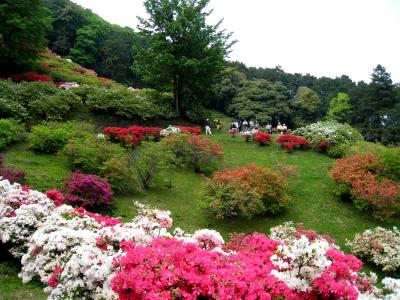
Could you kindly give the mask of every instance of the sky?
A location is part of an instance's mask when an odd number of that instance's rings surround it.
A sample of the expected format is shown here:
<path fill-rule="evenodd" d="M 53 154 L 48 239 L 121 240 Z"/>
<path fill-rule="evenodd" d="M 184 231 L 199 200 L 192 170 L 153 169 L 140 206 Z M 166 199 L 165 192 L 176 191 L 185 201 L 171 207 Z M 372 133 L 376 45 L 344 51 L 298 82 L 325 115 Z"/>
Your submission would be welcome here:
<path fill-rule="evenodd" d="M 237 41 L 228 58 L 243 62 L 248 66 L 273 68 L 279 64 L 287 73 L 307 73 L 319 77 L 323 76 L 334 77 L 346 74 L 356 81 L 362 80 L 369 82 L 373 68 L 378 64 L 382 64 L 391 75 L 393 82 L 400 82 L 400 0 L 233 0 L 210 0 L 209 9 L 213 9 L 213 13 L 209 16 L 209 23 L 215 24 L 218 20 L 223 19 L 221 28 L 233 33 L 233 39 Z M 136 16 L 147 17 L 142 0 L 71 0 L 76 3 L 91 10 L 109 22 L 123 26 L 129 26 L 136 30 L 138 22 Z"/>

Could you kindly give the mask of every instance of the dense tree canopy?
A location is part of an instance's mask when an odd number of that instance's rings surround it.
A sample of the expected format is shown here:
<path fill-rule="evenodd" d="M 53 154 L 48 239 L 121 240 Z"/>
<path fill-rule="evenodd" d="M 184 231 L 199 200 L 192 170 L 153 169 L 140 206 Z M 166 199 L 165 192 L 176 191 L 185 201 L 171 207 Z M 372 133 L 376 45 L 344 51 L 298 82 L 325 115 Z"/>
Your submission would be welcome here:
<path fill-rule="evenodd" d="M 177 114 L 183 116 L 186 110 L 192 106 L 202 102 L 212 91 L 212 87 L 220 80 L 225 66 L 224 59 L 231 44 L 227 41 L 230 36 L 219 29 L 220 22 L 215 25 L 208 25 L 205 20 L 210 13 L 205 10 L 209 0 L 148 0 L 144 3 L 149 19 L 140 19 L 140 28 L 143 34 L 148 40 L 149 48 L 135 47 L 135 70 L 142 74 L 145 81 L 158 89 L 173 90 L 175 98 Z"/>
<path fill-rule="evenodd" d="M 311 89 L 307 87 L 299 87 L 297 92 L 295 96 L 291 101 L 291 105 L 292 105 L 296 112 L 294 119 L 294 124 L 295 122 L 296 127 L 300 127 L 316 121 L 320 115 L 321 102 L 319 97 L 316 92 Z"/>
<path fill-rule="evenodd" d="M 327 118 L 330 119 L 335 120 L 339 122 L 348 122 L 350 118 L 351 110 L 352 107 L 350 102 L 350 98 L 348 94 L 346 93 L 339 92 L 336 97 L 332 98 L 329 103 L 329 109 L 327 113 Z"/>
<path fill-rule="evenodd" d="M 2 71 L 31 63 L 35 59 L 37 52 L 47 46 L 46 34 L 51 29 L 51 22 L 50 13 L 40 0 L 2 0 L 0 3 L 0 68 Z"/>

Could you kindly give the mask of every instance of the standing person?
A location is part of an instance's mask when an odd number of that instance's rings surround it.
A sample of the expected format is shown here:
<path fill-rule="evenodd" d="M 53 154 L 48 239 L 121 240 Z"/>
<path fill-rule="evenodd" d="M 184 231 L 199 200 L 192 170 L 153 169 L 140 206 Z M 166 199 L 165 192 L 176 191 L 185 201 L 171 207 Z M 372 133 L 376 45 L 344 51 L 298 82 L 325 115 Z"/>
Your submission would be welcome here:
<path fill-rule="evenodd" d="M 239 131 L 239 122 L 236 120 L 234 123 L 234 124 L 238 131 Z"/>
<path fill-rule="evenodd" d="M 243 131 L 247 131 L 248 127 L 248 123 L 245 119 L 242 124 L 243 130 Z"/>
<path fill-rule="evenodd" d="M 258 130 L 259 128 L 259 123 L 256 119 L 254 126 L 256 127 L 254 128 Z"/>
<path fill-rule="evenodd" d="M 250 120 L 249 123 L 250 130 L 254 129 L 254 124 L 253 120 Z"/>
<path fill-rule="evenodd" d="M 205 126 L 205 133 L 206 135 L 209 134 L 211 135 L 212 134 L 211 131 L 211 124 L 209 119 L 206 119 Z"/>
<path fill-rule="evenodd" d="M 283 128 L 280 122 L 278 122 L 277 129 L 278 133 L 281 134 L 283 133 Z"/>
<path fill-rule="evenodd" d="M 282 130 L 284 134 L 285 133 L 286 135 L 287 131 L 287 127 L 284 123 L 282 126 Z"/>
<path fill-rule="evenodd" d="M 222 124 L 220 120 L 218 118 L 216 122 L 216 127 L 219 133 L 220 133 L 222 128 Z"/>
<path fill-rule="evenodd" d="M 272 127 L 271 123 L 268 123 L 266 126 L 266 128 L 267 132 L 271 134 L 272 132 Z"/>

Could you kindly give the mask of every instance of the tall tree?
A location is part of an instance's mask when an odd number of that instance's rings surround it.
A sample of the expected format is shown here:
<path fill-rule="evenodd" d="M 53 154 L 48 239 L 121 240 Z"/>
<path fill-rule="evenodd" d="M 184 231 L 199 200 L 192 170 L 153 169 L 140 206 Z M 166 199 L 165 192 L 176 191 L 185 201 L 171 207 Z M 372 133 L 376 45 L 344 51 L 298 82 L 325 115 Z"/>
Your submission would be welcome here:
<path fill-rule="evenodd" d="M 327 113 L 327 118 L 333 120 L 335 120 L 339 122 L 345 122 L 350 123 L 351 121 L 350 117 L 351 113 L 351 108 L 352 108 L 349 95 L 346 93 L 339 92 L 336 97 L 332 98 L 329 103 L 329 109 Z"/>
<path fill-rule="evenodd" d="M 184 116 L 187 107 L 206 99 L 212 88 L 221 78 L 225 66 L 224 59 L 232 43 L 229 42 L 230 35 L 219 29 L 221 21 L 214 25 L 207 25 L 206 19 L 212 11 L 204 11 L 210 0 L 146 0 L 144 4 L 149 17 L 145 19 L 139 18 L 140 22 L 139 28 L 144 36 L 148 38 L 149 48 L 136 47 L 134 69 L 143 75 L 144 80 L 159 89 L 173 90 L 177 115 Z"/>
<path fill-rule="evenodd" d="M 296 96 L 291 100 L 295 113 L 294 122 L 296 127 L 304 126 L 317 120 L 320 115 L 319 114 L 321 107 L 321 101 L 319 97 L 316 92 L 311 89 L 307 87 L 299 87 L 297 91 Z"/>
<path fill-rule="evenodd" d="M 2 71 L 6 68 L 11 68 L 29 63 L 36 57 L 36 53 L 47 45 L 46 35 L 51 27 L 51 20 L 49 11 L 40 0 L 2 0 L 0 3 L 0 63 Z"/>

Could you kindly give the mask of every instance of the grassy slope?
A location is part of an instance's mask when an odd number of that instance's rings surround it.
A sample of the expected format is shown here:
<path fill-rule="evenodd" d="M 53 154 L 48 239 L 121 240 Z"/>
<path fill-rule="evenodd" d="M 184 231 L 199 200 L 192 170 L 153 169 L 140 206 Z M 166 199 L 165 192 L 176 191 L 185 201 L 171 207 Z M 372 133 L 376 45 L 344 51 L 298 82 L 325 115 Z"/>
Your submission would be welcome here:
<path fill-rule="evenodd" d="M 261 166 L 267 166 L 276 169 L 278 162 L 296 166 L 299 172 L 297 177 L 288 178 L 291 203 L 282 213 L 274 216 L 261 216 L 251 220 L 243 219 L 236 219 L 219 221 L 209 217 L 203 209 L 201 201 L 202 188 L 207 180 L 203 177 L 195 174 L 189 170 L 169 170 L 163 173 L 151 189 L 141 193 L 116 197 L 115 207 L 106 213 L 115 216 L 121 216 L 127 221 L 135 215 L 136 211 L 132 203 L 136 200 L 161 209 L 167 209 L 172 211 L 175 225 L 180 227 L 189 232 L 204 227 L 215 229 L 219 231 L 227 238 L 231 232 L 244 232 L 248 233 L 256 231 L 268 233 L 270 227 L 280 224 L 286 221 L 303 222 L 306 228 L 312 228 L 321 233 L 329 233 L 346 252 L 345 240 L 353 237 L 355 233 L 377 226 L 390 227 L 394 225 L 400 226 L 400 219 L 395 220 L 393 224 L 383 224 L 375 220 L 365 213 L 358 210 L 351 204 L 341 201 L 332 195 L 332 183 L 327 174 L 334 160 L 324 155 L 311 151 L 296 151 L 290 154 L 285 153 L 276 143 L 266 147 L 259 147 L 257 143 L 246 143 L 240 138 L 232 138 L 226 134 L 215 134 L 211 138 L 222 145 L 225 155 L 224 166 L 231 167 L 240 166 L 249 163 L 255 163 Z M 18 167 L 26 171 L 28 184 L 41 191 L 62 186 L 63 178 L 69 171 L 67 166 L 60 157 L 53 155 L 38 154 L 29 150 L 27 144 L 22 143 L 11 147 L 5 152 L 6 164 Z M 18 268 L 16 264 L 10 264 L 3 260 L 0 264 L 0 291 L 6 290 L 10 284 L 12 290 L 18 293 L 20 280 L 15 276 Z M 33 298 L 29 298 L 32 287 L 28 286 L 23 297 L 29 299 L 39 299 L 34 294 Z M 167 184 L 170 179 L 172 183 L 171 189 Z M 3 270 L 8 270 L 5 276 Z M 33 290 L 38 289 L 34 284 Z M 9 283 L 5 284 L 3 278 Z"/>

